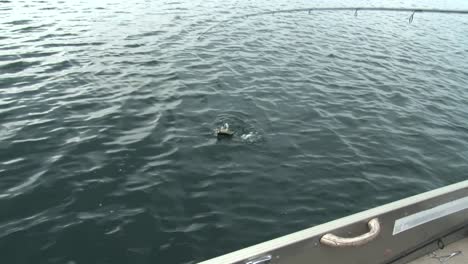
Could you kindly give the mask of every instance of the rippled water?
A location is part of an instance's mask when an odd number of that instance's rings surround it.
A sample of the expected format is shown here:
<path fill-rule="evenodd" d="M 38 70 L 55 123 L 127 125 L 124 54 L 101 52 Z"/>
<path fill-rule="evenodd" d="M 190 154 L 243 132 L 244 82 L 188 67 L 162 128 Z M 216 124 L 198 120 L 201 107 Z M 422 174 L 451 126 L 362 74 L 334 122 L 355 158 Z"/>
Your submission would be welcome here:
<path fill-rule="evenodd" d="M 468 2 L 452 1 L 315 2 L 307 1 L 178 1 L 110 0 L 30 1 L 0 1 L 0 250 L 2 263 L 191 263 L 407 196 L 466 179 L 468 170 L 468 15 L 416 14 L 412 24 L 407 23 L 407 13 L 361 12 L 355 18 L 351 12 L 334 12 L 279 14 L 245 19 L 222 25 L 200 39 L 199 34 L 218 21 L 234 15 L 285 8 L 344 5 L 455 8 L 468 8 Z M 212 130 L 227 121 L 237 133 L 232 140 L 217 140 Z M 247 140 L 239 135 L 251 133 Z"/>

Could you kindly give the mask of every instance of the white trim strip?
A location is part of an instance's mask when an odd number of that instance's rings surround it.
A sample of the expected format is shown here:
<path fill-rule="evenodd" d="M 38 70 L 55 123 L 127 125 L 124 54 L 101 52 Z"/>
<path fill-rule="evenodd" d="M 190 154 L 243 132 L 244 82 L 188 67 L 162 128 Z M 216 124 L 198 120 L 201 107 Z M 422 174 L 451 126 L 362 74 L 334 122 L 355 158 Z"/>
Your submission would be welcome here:
<path fill-rule="evenodd" d="M 426 223 L 446 216 L 463 210 L 468 209 L 468 197 L 464 197 L 435 207 L 430 209 L 413 214 L 396 220 L 393 231 L 393 235 L 395 235 L 413 228 Z"/>

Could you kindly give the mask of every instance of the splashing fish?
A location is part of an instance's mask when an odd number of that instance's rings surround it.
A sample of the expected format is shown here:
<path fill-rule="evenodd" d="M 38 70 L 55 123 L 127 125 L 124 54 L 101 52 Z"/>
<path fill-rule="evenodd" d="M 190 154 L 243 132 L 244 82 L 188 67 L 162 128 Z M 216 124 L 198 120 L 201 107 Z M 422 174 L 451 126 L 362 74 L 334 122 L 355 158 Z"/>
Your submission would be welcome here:
<path fill-rule="evenodd" d="M 231 137 L 235 134 L 234 133 L 233 131 L 229 129 L 229 125 L 230 124 L 226 123 L 224 125 L 219 128 L 217 128 L 215 129 L 215 133 L 217 136 L 218 137 Z"/>

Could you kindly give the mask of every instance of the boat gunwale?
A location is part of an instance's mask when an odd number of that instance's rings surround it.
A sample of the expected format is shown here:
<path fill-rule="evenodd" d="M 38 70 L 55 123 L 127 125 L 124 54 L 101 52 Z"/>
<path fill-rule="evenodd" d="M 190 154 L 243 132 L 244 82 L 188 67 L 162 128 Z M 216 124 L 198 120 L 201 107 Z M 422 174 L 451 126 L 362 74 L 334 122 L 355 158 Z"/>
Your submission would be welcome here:
<path fill-rule="evenodd" d="M 229 253 L 213 258 L 198 263 L 201 264 L 230 263 L 235 263 L 246 260 L 248 258 L 268 253 L 277 249 L 315 237 L 319 236 L 337 229 L 359 222 L 366 221 L 372 218 L 422 202 L 431 199 L 464 189 L 468 188 L 468 180 L 460 182 L 412 196 L 373 208 L 334 220 L 286 235 Z"/>

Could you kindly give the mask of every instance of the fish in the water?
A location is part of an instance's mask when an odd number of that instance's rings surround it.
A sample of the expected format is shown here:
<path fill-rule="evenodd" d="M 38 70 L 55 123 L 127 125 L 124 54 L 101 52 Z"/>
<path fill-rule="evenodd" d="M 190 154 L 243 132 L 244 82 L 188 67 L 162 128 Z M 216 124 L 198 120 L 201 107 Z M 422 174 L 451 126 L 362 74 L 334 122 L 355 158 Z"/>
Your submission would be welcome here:
<path fill-rule="evenodd" d="M 229 129 L 229 124 L 227 123 L 225 123 L 222 127 L 218 128 L 215 129 L 215 132 L 218 137 L 231 137 L 235 134 L 234 133 L 233 131 Z"/>

